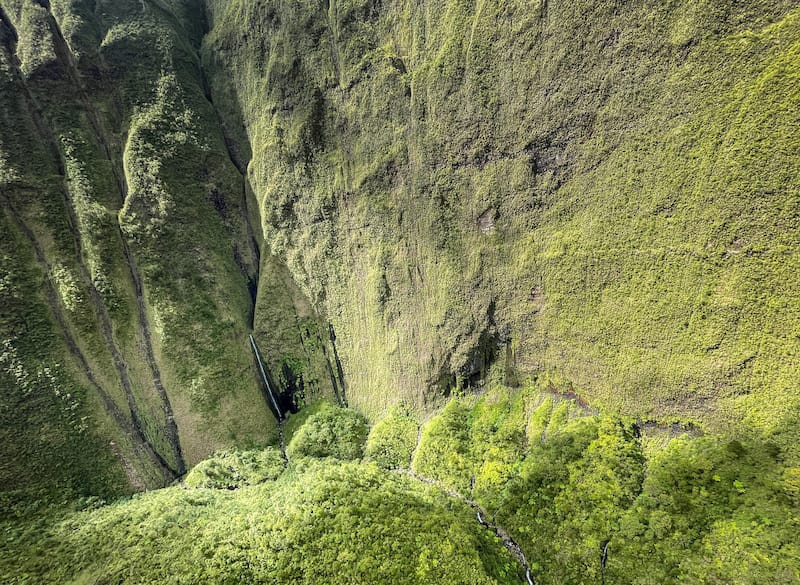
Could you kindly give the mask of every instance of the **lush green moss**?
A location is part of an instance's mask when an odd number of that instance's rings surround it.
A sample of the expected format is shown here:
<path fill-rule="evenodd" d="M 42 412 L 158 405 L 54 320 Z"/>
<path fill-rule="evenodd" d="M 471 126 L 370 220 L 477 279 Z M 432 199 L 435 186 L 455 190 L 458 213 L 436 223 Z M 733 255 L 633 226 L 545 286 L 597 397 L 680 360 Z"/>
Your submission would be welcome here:
<path fill-rule="evenodd" d="M 483 378 L 494 361 L 510 382 L 551 369 L 566 373 L 593 405 L 638 417 L 698 422 L 760 441 L 764 433 L 796 459 L 800 302 L 793 277 L 798 268 L 798 69 L 800 14 L 791 0 L 631 1 L 623 11 L 614 0 L 542 3 L 444 0 L 368 2 L 207 1 L 209 23 L 195 2 L 121 0 L 100 8 L 82 0 L 2 1 L 5 24 L 0 31 L 0 175 L 7 253 L 37 264 L 57 294 L 45 299 L 39 277 L 4 259 L 4 296 L 15 315 L 1 323 L 0 339 L 31 381 L 47 368 L 53 384 L 97 430 L 88 443 L 59 427 L 67 416 L 58 402 L 35 403 L 12 372 L 2 380 L 5 397 L 26 416 L 7 418 L 11 487 L 47 483 L 47 472 L 63 452 L 57 481 L 80 483 L 93 464 L 110 487 L 124 468 L 133 487 L 158 485 L 158 471 L 130 445 L 130 434 L 102 403 L 101 390 L 169 464 L 179 466 L 157 377 L 171 402 L 184 455 L 190 464 L 230 445 L 261 446 L 277 440 L 277 425 L 263 405 L 246 339 L 253 328 L 278 387 L 305 392 L 305 402 L 339 394 L 373 418 L 400 401 L 423 413 L 442 403 L 442 391 L 463 388 Z M 577 409 L 566 402 L 541 407 L 521 435 L 516 422 L 525 407 L 488 396 L 466 424 L 455 407 L 429 426 L 418 464 L 450 485 L 490 499 L 511 476 L 521 448 L 560 435 Z M 333 321 L 345 377 L 341 380 L 325 327 Z M 37 435 L 48 439 L 49 448 L 25 447 Z"/>
<path fill-rule="evenodd" d="M 474 478 L 472 486 L 473 498 L 488 505 L 495 496 L 516 471 L 517 464 L 525 452 L 527 439 L 525 432 L 527 424 L 527 414 L 524 403 L 529 392 L 516 392 L 504 387 L 497 387 L 484 394 L 472 409 L 470 420 L 470 434 L 471 456 L 474 462 Z"/>
<path fill-rule="evenodd" d="M 785 454 L 774 443 L 691 436 L 668 427 L 644 429 L 618 417 L 581 415 L 581 406 L 556 395 L 542 396 L 534 386 L 519 393 L 496 387 L 477 400 L 466 398 L 454 400 L 426 426 L 415 460 L 415 471 L 476 501 L 523 548 L 537 583 L 579 584 L 601 581 L 632 584 L 689 582 L 800 583 L 800 545 L 795 508 L 799 492 L 796 469 L 784 465 Z M 558 424 L 549 423 L 549 432 L 524 445 L 525 429 L 535 425 L 541 430 L 555 399 L 564 415 Z M 639 435 L 649 431 L 647 440 Z"/>
<path fill-rule="evenodd" d="M 252 149 L 251 180 L 263 212 L 266 243 L 336 326 L 353 402 L 376 418 L 389 404 L 405 400 L 425 408 L 438 390 L 475 380 L 507 343 L 506 366 L 512 376 L 557 368 L 582 387 L 593 404 L 637 416 L 699 421 L 720 426 L 743 419 L 792 446 L 799 383 L 796 372 L 798 304 L 791 268 L 797 265 L 796 166 L 798 11 L 791 0 L 697 2 L 636 0 L 620 11 L 618 1 L 464 3 L 454 0 L 370 2 L 286 3 L 261 1 L 209 2 L 212 27 L 203 47 L 214 93 L 229 101 L 225 115 L 242 117 Z"/>
<path fill-rule="evenodd" d="M 80 398 L 80 408 L 72 409 L 98 437 L 98 448 L 89 448 L 66 432 L 53 432 L 52 453 L 70 452 L 54 472 L 49 455 L 32 445 L 25 458 L 17 459 L 11 446 L 1 459 L 18 460 L 30 473 L 11 472 L 3 490 L 48 484 L 53 476 L 83 484 L 93 468 L 100 484 L 125 470 L 131 489 L 151 488 L 165 483 L 157 459 L 131 443 L 136 426 L 154 451 L 178 471 L 180 453 L 191 465 L 225 446 L 261 446 L 277 441 L 277 425 L 264 404 L 246 338 L 254 310 L 247 285 L 259 278 L 258 241 L 245 200 L 245 184 L 214 109 L 206 96 L 195 45 L 201 10 L 181 2 L 143 8 L 139 0 L 123 0 L 98 10 L 83 0 L 55 0 L 45 3 L 4 0 L 0 44 L 0 111 L 0 182 L 9 243 L 30 256 L 53 284 L 55 297 L 47 300 L 37 279 L 14 280 L 12 294 L 43 301 L 0 326 L 0 342 L 13 345 L 26 370 L 35 371 L 47 360 L 59 393 Z M 56 346 L 18 344 L 20 319 L 35 320 Z M 49 423 L 19 416 L 9 422 L 9 435 L 22 438 L 27 431 L 49 437 Z M 178 429 L 178 446 L 167 428 L 173 418 Z M 13 382 L 3 381 L 3 395 L 14 396 Z M 27 398 L 18 405 L 20 414 L 35 405 Z M 15 232 L 20 221 L 31 234 Z M 319 363 L 322 351 L 308 350 Z M 63 313 L 63 324 L 56 323 L 55 313 Z"/>
<path fill-rule="evenodd" d="M 328 581 L 363 583 L 517 583 L 523 579 L 519 568 L 465 501 L 474 497 L 484 521 L 491 521 L 523 549 L 537 583 L 574 585 L 601 582 L 624 584 L 728 582 L 747 584 L 800 582 L 800 543 L 796 510 L 800 493 L 797 469 L 785 465 L 783 452 L 773 443 L 677 435 L 673 429 L 648 428 L 652 440 L 660 434 L 662 445 L 645 453 L 639 427 L 618 417 L 579 415 L 580 409 L 556 431 L 524 445 L 525 430 L 539 413 L 525 406 L 545 402 L 534 387 L 518 393 L 498 386 L 480 397 L 454 400 L 426 426 L 414 463 L 427 477 L 382 470 L 375 464 L 306 457 L 293 458 L 285 470 L 278 450 L 245 453 L 227 452 L 193 470 L 185 483 L 226 489 L 167 488 L 103 507 L 88 501 L 63 510 L 10 507 L 11 516 L 1 524 L 0 572 L 14 582 L 51 583 L 85 579 L 101 582 L 235 582 L 272 583 Z M 340 409 L 325 405 L 308 416 L 295 432 L 293 442 L 311 427 L 322 429 L 319 419 L 344 418 Z M 455 438 L 469 437 L 467 450 L 459 451 L 461 466 L 449 465 Z M 430 461 L 445 461 L 443 473 L 429 467 Z M 392 412 L 390 418 L 409 420 L 405 413 Z"/>
<path fill-rule="evenodd" d="M 0 492 L 4 512 L 19 500 L 97 494 L 107 496 L 118 494 L 126 489 L 124 477 L 114 455 L 141 465 L 123 438 L 110 427 L 92 425 L 97 398 L 86 392 L 80 372 L 67 367 L 62 337 L 53 337 L 54 318 L 48 310 L 44 293 L 26 295 L 24 291 L 43 291 L 46 287 L 33 255 L 16 226 L 3 213 L 0 223 L 4 236 L 0 242 L 0 303 L 4 308 L 0 323 L 6 337 L 0 338 L 0 443 L 3 455 L 0 459 Z M 114 454 L 105 448 L 105 432 L 120 442 Z"/>
<path fill-rule="evenodd" d="M 296 413 L 289 413 L 285 422 L 283 432 L 284 436 L 284 440 L 287 444 L 291 441 L 295 434 L 305 423 L 311 416 L 333 407 L 331 403 L 325 400 L 319 400 L 301 409 Z"/>

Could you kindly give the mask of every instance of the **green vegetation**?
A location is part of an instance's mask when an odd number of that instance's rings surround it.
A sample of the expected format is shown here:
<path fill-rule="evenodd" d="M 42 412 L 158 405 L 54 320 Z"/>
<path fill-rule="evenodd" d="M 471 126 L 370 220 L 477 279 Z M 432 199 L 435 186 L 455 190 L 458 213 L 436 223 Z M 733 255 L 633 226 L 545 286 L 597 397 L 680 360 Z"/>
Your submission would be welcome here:
<path fill-rule="evenodd" d="M 292 466 L 277 479 L 232 491 L 173 487 L 144 494 L 116 504 L 79 511 L 58 513 L 24 525 L 9 523 L 2 524 L 3 545 L 0 549 L 0 582 L 39 584 L 90 581 L 96 583 L 215 583 L 302 584 L 333 583 L 484 584 L 519 583 L 521 578 L 513 559 L 494 536 L 477 524 L 469 507 L 449 499 L 436 489 L 367 464 L 306 461 L 300 466 Z"/>
<path fill-rule="evenodd" d="M 349 401 L 375 419 L 391 404 L 406 402 L 426 411 L 446 389 L 466 386 L 498 358 L 511 380 L 555 369 L 581 387 L 591 405 L 646 418 L 700 422 L 718 430 L 734 424 L 768 433 L 784 447 L 798 446 L 797 433 L 800 301 L 792 274 L 798 270 L 796 196 L 800 184 L 798 82 L 800 13 L 792 0 L 737 1 L 637 0 L 620 9 L 616 0 L 561 2 L 424 0 L 300 2 L 209 1 L 211 29 L 201 50 L 212 88 L 229 128 L 243 128 L 253 153 L 249 176 L 262 213 L 266 245 L 285 262 L 302 289 L 334 323 L 349 384 Z"/>
<path fill-rule="evenodd" d="M 394 469 L 409 468 L 411 461 L 411 457 L 417 443 L 419 426 L 415 419 L 405 407 L 398 406 L 392 408 L 370 431 L 365 450 L 365 457 L 385 469 Z"/>
<path fill-rule="evenodd" d="M 273 0 L 121 0 L 99 9 L 84 0 L 3 1 L 0 34 L 0 203 L 9 249 L 31 258 L 55 296 L 33 276 L 6 280 L 8 295 L 33 298 L 25 324 L 12 314 L 0 335 L 28 373 L 48 363 L 57 385 L 79 401 L 105 455 L 62 470 L 64 482 L 84 483 L 86 465 L 113 485 L 123 471 L 134 490 L 163 485 L 180 471 L 225 448 L 258 448 L 278 442 L 277 424 L 264 407 L 246 338 L 253 331 L 276 386 L 308 405 L 321 398 L 355 406 L 374 421 L 392 405 L 405 404 L 422 417 L 441 405 L 447 392 L 471 386 L 494 367 L 509 386 L 550 371 L 577 383 L 591 406 L 642 418 L 696 423 L 718 432 L 733 426 L 753 440 L 763 436 L 790 450 L 798 445 L 800 299 L 792 276 L 799 267 L 795 203 L 798 186 L 798 10 L 793 0 L 636 1 L 620 11 L 615 0 L 555 2 L 424 0 L 292 2 Z M 24 452 L 22 426 L 41 420 L 10 420 L 10 452 Z M 39 470 L 34 483 L 47 486 L 45 455 L 37 450 L 26 465 Z M 27 328 L 56 342 L 36 349 L 21 340 Z M 63 433 L 62 451 L 89 453 L 74 436 Z M 10 378 L 2 380 L 4 396 L 19 394 Z M 329 339 L 328 320 L 335 326 L 336 348 Z"/>
<path fill-rule="evenodd" d="M 800 503 L 796 468 L 786 466 L 785 454 L 775 443 L 706 437 L 677 436 L 667 428 L 644 431 L 617 417 L 588 415 L 556 419 L 556 412 L 577 408 L 571 401 L 563 401 L 550 418 L 541 414 L 550 409 L 552 397 L 543 398 L 534 387 L 515 393 L 499 387 L 476 400 L 454 400 L 425 426 L 413 465 L 416 472 L 477 501 L 497 524 L 504 527 L 525 553 L 537 583 L 575 584 L 600 582 L 643 585 L 653 583 L 800 583 L 800 520 L 796 512 Z M 526 426 L 545 422 L 549 430 L 546 436 L 527 443 L 523 438 Z M 520 404 L 542 402 L 528 417 Z M 645 455 L 644 442 L 663 444 Z"/>
<path fill-rule="evenodd" d="M 287 456 L 291 459 L 303 457 L 332 457 L 343 460 L 360 459 L 363 455 L 365 443 L 368 431 L 367 421 L 362 415 L 352 410 L 332 406 L 321 409 L 307 418 L 293 434 L 286 447 Z"/>
<path fill-rule="evenodd" d="M 211 458 L 203 461 L 193 468 L 184 479 L 185 484 L 191 487 L 198 488 L 233 489 L 262 483 L 269 480 L 275 480 L 280 476 L 285 467 L 285 462 L 281 453 L 277 448 L 268 448 L 260 451 L 228 451 L 217 453 Z"/>
<path fill-rule="evenodd" d="M 363 449 L 364 434 L 336 433 L 314 454 L 294 454 L 286 464 L 278 450 L 223 452 L 193 468 L 182 485 L 163 489 L 104 506 L 94 500 L 75 501 L 65 508 L 12 506 L 0 525 L 0 575 L 9 583 L 113 582 L 218 583 L 522 583 L 524 571 L 493 531 L 479 522 L 475 512 L 522 548 L 536 583 L 645 585 L 655 583 L 800 583 L 800 472 L 784 463 L 784 453 L 773 443 L 680 435 L 667 428 L 642 428 L 616 416 L 582 414 L 574 402 L 543 395 L 534 386 L 518 392 L 498 386 L 479 397 L 457 398 L 426 424 L 414 460 L 415 474 L 383 469 L 374 461 L 345 461 L 330 455 Z M 292 442 L 343 426 L 358 416 L 328 405 L 297 422 Z M 545 398 L 562 402 L 575 415 L 556 424 L 547 416 L 548 435 L 527 443 L 524 430 L 541 415 Z M 416 426 L 406 410 L 394 409 L 372 430 L 383 429 L 369 440 L 407 438 Z M 376 450 L 383 466 L 399 467 L 391 457 L 408 446 L 408 441 L 386 440 L 375 444 L 402 448 Z M 643 443 L 661 444 L 645 454 Z M 467 438 L 468 448 L 453 452 Z"/>
<path fill-rule="evenodd" d="M 491 531 L 507 535 L 523 549 L 537 584 L 800 583 L 800 200 L 800 11 L 795 0 L 628 0 L 451 0 L 41 0 L 0 0 L 0 579 L 10 583 L 265 582 L 517 583 L 524 573 Z M 254 334 L 276 391 L 304 408 L 281 427 L 268 410 L 247 340 Z M 173 484 L 190 467 L 183 484 L 104 506 L 97 502 Z"/>
<path fill-rule="evenodd" d="M 469 411 L 468 406 L 456 400 L 451 400 L 441 412 L 423 427 L 419 446 L 413 462 L 413 471 L 421 475 L 434 478 L 447 487 L 466 493 L 471 483 L 469 428 L 467 424 Z"/>
<path fill-rule="evenodd" d="M 152 3 L 124 0 L 97 10 L 82 0 L 24 1 L 0 1 L 0 202 L 3 236 L 3 316 L 0 325 L 0 344 L 6 349 L 0 386 L 4 427 L 1 480 L 3 490 L 58 496 L 65 490 L 81 495 L 110 495 L 166 485 L 188 467 L 222 449 L 262 447 L 278 441 L 278 425 L 264 406 L 246 334 L 251 327 L 269 354 L 265 357 L 282 390 L 299 377 L 308 401 L 334 395 L 325 366 L 327 346 L 315 340 L 327 329 L 282 267 L 262 270 L 260 248 L 263 243 L 257 210 L 247 202 L 245 164 L 208 98 L 197 50 L 203 25 L 197 17 L 203 12 L 188 2 Z M 272 336 L 277 314 L 295 333 Z M 274 285 L 255 295 L 261 271 Z M 317 337 L 309 341 L 296 333 L 311 328 Z M 65 426 L 60 421 L 73 418 L 80 422 Z"/>

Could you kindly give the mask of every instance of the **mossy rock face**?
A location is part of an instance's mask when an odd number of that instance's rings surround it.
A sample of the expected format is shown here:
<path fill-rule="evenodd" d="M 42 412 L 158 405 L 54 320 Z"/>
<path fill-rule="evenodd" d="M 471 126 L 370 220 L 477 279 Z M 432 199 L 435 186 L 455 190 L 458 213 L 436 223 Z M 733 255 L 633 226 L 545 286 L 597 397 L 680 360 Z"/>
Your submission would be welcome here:
<path fill-rule="evenodd" d="M 212 453 L 229 448 L 257 448 L 278 442 L 278 425 L 264 402 L 248 338 L 250 330 L 264 349 L 263 357 L 278 392 L 309 401 L 336 395 L 328 372 L 328 327 L 303 296 L 285 267 L 264 248 L 260 217 L 246 175 L 248 145 L 226 131 L 210 98 L 197 52 L 204 27 L 202 2 L 167 2 L 149 7 L 136 0 L 119 0 L 96 10 L 86 2 L 0 1 L 0 245 L 0 305 L 7 309 L 0 318 L 0 410 L 4 411 L 0 476 L 0 489 L 51 497 L 118 494 L 164 486 Z"/>
<path fill-rule="evenodd" d="M 194 0 L 155 3 L 121 0 L 97 8 L 84 1 L 0 1 L 0 224 L 3 232 L 0 337 L 4 354 L 0 382 L 4 419 L 2 483 L 10 488 L 110 494 L 164 485 L 212 453 L 232 447 L 255 448 L 278 442 L 278 425 L 264 404 L 246 335 L 253 332 L 278 391 L 302 404 L 326 398 L 356 407 L 373 420 L 400 402 L 423 414 L 441 404 L 447 392 L 477 384 L 494 365 L 508 382 L 555 370 L 581 387 L 591 405 L 645 419 L 698 421 L 710 428 L 762 433 L 798 459 L 800 304 L 794 275 L 800 271 L 798 90 L 800 12 L 794 0 L 682 0 L 588 1 L 365 1 Z"/>
<path fill-rule="evenodd" d="M 352 410 L 338 407 L 329 407 L 309 416 L 295 432 L 286 448 L 287 456 L 291 459 L 305 457 L 313 457 L 317 458 L 332 457 L 344 460 L 360 459 L 364 453 L 364 446 L 368 432 L 367 421 L 364 416 Z"/>
<path fill-rule="evenodd" d="M 348 384 L 348 400 L 376 419 L 391 405 L 406 401 L 423 410 L 445 389 L 471 384 L 499 360 L 510 381 L 553 368 L 580 386 L 592 405 L 647 418 L 695 420 L 722 426 L 744 420 L 795 450 L 800 381 L 798 372 L 800 305 L 792 275 L 800 264 L 795 195 L 800 184 L 797 91 L 800 13 L 792 0 L 694 2 L 637 0 L 620 9 L 616 1 L 464 2 L 453 0 L 306 3 L 209 1 L 211 29 L 202 48 L 212 88 L 228 120 L 244 120 L 253 153 L 251 185 L 264 211 L 265 242 L 283 258 L 302 289 L 333 320 Z"/>

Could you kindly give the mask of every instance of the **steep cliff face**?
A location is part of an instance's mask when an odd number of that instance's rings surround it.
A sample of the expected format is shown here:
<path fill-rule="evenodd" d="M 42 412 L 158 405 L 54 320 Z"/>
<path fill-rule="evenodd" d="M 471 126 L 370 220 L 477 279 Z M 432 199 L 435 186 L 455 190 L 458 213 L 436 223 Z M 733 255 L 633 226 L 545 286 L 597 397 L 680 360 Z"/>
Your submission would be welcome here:
<path fill-rule="evenodd" d="M 277 427 L 259 387 L 246 334 L 253 331 L 279 389 L 301 401 L 325 395 L 375 416 L 401 400 L 424 410 L 449 390 L 474 383 L 492 372 L 511 384 L 544 370 L 558 370 L 593 404 L 640 417 L 689 419 L 720 427 L 737 420 L 791 447 L 800 397 L 799 195 L 800 191 L 800 13 L 791 0 L 516 2 L 433 0 L 298 0 L 0 0 L 0 422 L 0 484 L 5 490 L 57 486 L 95 494 L 162 485 L 218 448 L 276 442 Z"/>
<path fill-rule="evenodd" d="M 0 185 L 2 270 L 0 338 L 3 344 L 0 370 L 3 453 L 0 480 L 3 489 L 46 487 L 100 493 L 164 485 L 219 448 L 234 445 L 263 445 L 276 441 L 277 425 L 268 410 L 255 375 L 247 334 L 252 325 L 262 259 L 271 280 L 291 279 L 260 253 L 260 231 L 246 202 L 246 184 L 234 146 L 228 143 L 208 94 L 196 50 L 203 32 L 202 11 L 193 3 L 60 1 L 40 2 L 4 0 L 0 14 L 0 101 Z M 263 346 L 278 338 L 287 354 L 320 366 L 324 358 L 319 350 L 303 351 L 298 326 L 263 336 Z M 280 284 L 258 306 L 279 307 L 285 320 L 299 324 L 287 286 Z M 312 311 L 304 305 L 302 318 L 316 322 Z M 279 379 L 281 360 L 270 358 Z"/>
<path fill-rule="evenodd" d="M 352 403 L 372 414 L 401 399 L 422 405 L 442 390 L 479 378 L 494 361 L 501 373 L 557 369 L 577 384 L 592 403 L 639 416 L 694 419 L 714 424 L 741 418 L 772 433 L 786 429 L 797 408 L 800 297 L 794 275 L 798 270 L 799 98 L 800 14 L 790 1 L 630 2 L 358 1 L 290 2 L 266 1 L 209 2 L 211 31 L 204 43 L 204 61 L 227 120 L 241 120 L 253 153 L 249 174 L 262 215 L 267 245 L 286 262 L 305 292 L 336 326 Z"/>

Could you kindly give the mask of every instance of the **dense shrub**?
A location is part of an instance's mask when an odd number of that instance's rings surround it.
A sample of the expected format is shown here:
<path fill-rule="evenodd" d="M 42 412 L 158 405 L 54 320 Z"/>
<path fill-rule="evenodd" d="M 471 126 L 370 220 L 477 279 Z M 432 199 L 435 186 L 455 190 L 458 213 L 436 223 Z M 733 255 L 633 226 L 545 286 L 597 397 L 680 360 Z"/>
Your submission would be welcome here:
<path fill-rule="evenodd" d="M 233 489 L 249 485 L 254 485 L 276 479 L 283 471 L 285 463 L 279 450 L 271 447 L 263 450 L 239 452 L 231 451 L 220 452 L 211 458 L 200 463 L 189 472 L 184 480 L 187 486 L 222 489 Z"/>
<path fill-rule="evenodd" d="M 373 465 L 305 459 L 301 469 L 290 469 L 277 481 L 230 491 L 166 488 L 94 510 L 64 514 L 22 527 L 17 523 L 0 524 L 4 546 L 0 546 L 0 583 L 54 584 L 72 582 L 113 583 L 123 585 L 158 583 L 173 585 L 195 583 L 231 583 L 316 585 L 331 583 L 421 585 L 493 585 L 521 583 L 517 565 L 493 534 L 478 524 L 469 507 L 407 477 L 382 471 Z"/>
<path fill-rule="evenodd" d="M 367 441 L 365 454 L 368 459 L 375 462 L 381 467 L 387 469 L 406 468 L 410 466 L 411 456 L 416 445 L 418 436 L 418 424 L 404 407 L 395 407 L 387 413 L 387 415 L 372 428 Z"/>
<path fill-rule="evenodd" d="M 463 500 L 472 497 L 483 509 L 483 518 L 503 528 L 524 551 L 537 585 L 714 583 L 748 585 L 800 583 L 800 493 L 797 467 L 786 467 L 784 453 L 774 444 L 751 438 L 677 436 L 673 428 L 640 428 L 617 416 L 579 416 L 575 403 L 562 400 L 555 410 L 532 389 L 517 391 L 497 387 L 479 397 L 454 400 L 426 425 L 414 463 L 416 471 L 439 484 L 429 486 L 406 474 L 386 472 L 375 465 L 296 455 L 285 470 L 277 450 L 223 453 L 191 471 L 186 483 L 223 488 L 241 486 L 238 491 L 168 488 L 108 506 L 80 512 L 47 510 L 1 521 L 0 572 L 11 583 L 68 583 L 88 575 L 98 583 L 395 583 L 524 583 L 515 564 Z M 367 427 L 358 413 L 326 405 L 294 419 L 293 450 L 327 456 L 346 449 L 359 454 Z M 369 440 L 376 463 L 392 463 L 411 446 L 413 420 L 402 410 L 394 410 Z M 535 440 L 525 445 L 525 430 L 536 424 Z M 650 434 L 649 448 L 644 450 L 641 434 Z"/>
<path fill-rule="evenodd" d="M 331 407 L 310 416 L 297 430 L 287 446 L 287 455 L 291 458 L 310 456 L 311 457 L 333 457 L 345 460 L 360 459 L 363 455 L 365 442 L 368 430 L 367 421 L 361 414 L 345 408 Z"/>
<path fill-rule="evenodd" d="M 413 463 L 413 469 L 417 474 L 437 480 L 447 487 L 458 490 L 462 493 L 468 493 L 470 485 L 473 466 L 470 454 L 469 429 L 468 425 L 469 407 L 454 398 L 446 406 L 440 414 L 430 420 L 423 429 L 420 442 Z"/>

